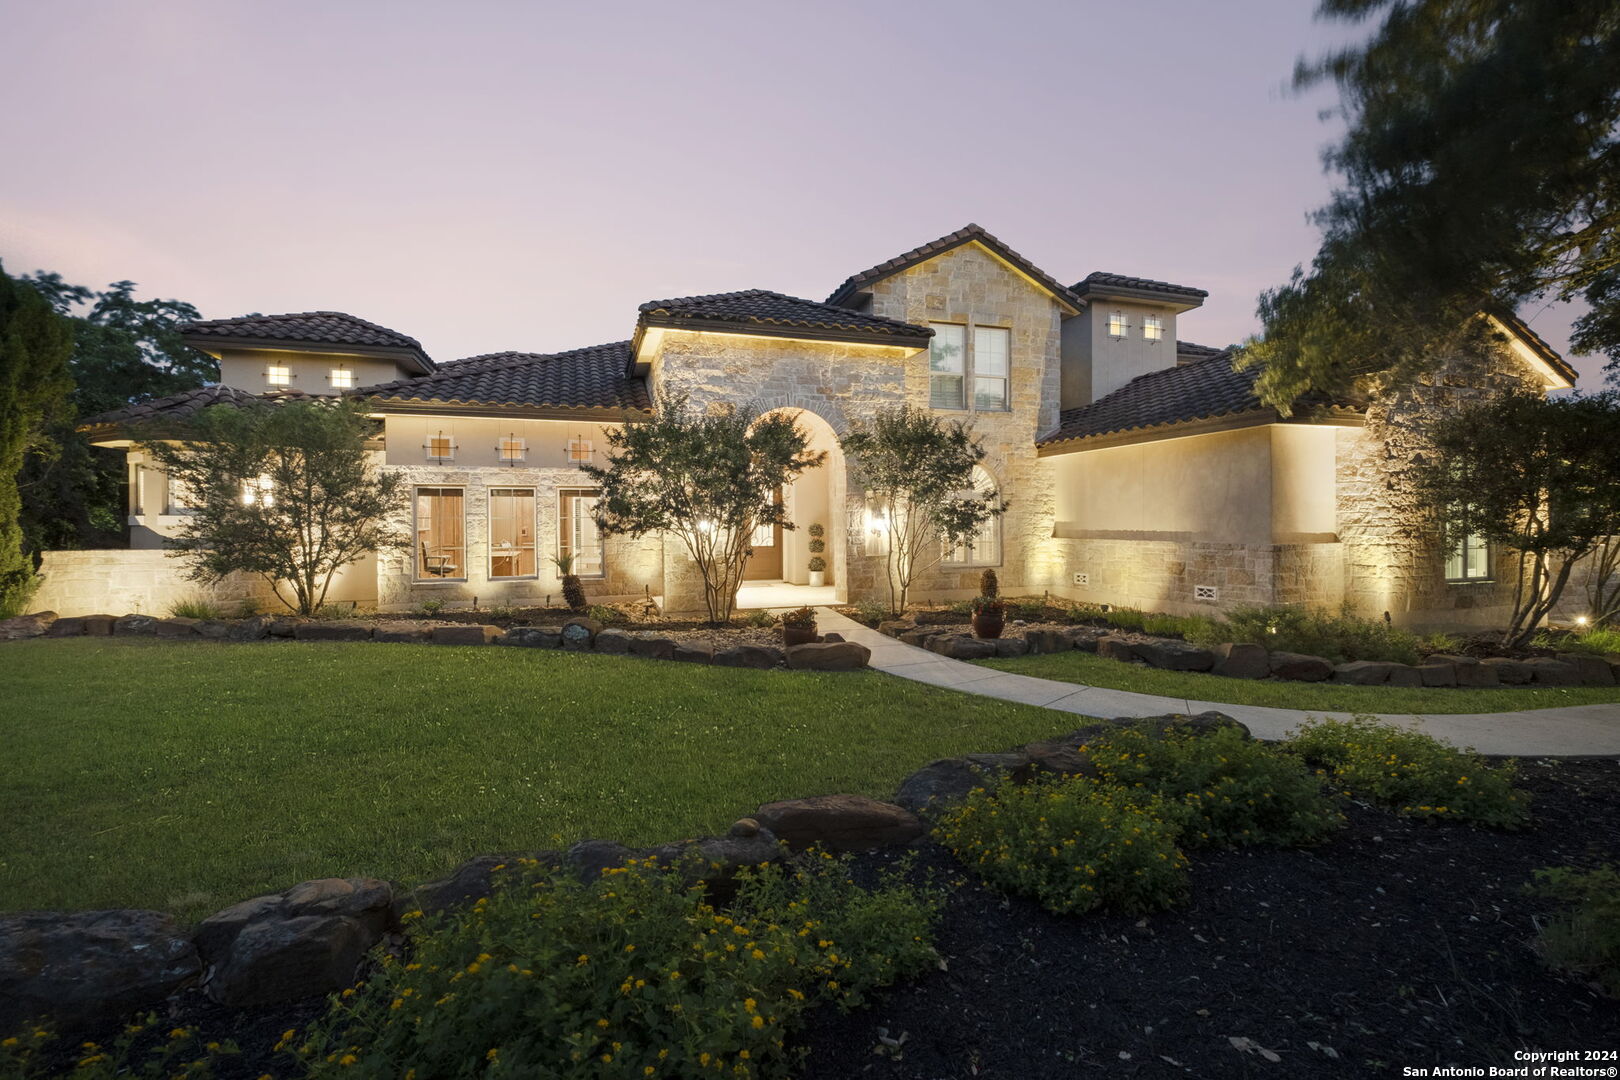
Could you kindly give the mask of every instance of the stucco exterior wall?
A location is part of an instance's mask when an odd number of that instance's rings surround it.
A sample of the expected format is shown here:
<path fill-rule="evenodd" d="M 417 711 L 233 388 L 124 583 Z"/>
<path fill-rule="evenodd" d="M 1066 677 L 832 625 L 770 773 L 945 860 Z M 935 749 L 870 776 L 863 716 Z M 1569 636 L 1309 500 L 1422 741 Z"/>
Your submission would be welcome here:
<path fill-rule="evenodd" d="M 30 605 L 33 610 L 51 610 L 62 616 L 137 613 L 164 616 L 177 602 L 198 599 L 215 603 L 228 615 L 235 614 L 244 602 L 252 602 L 259 610 L 272 613 L 289 610 L 261 577 L 239 574 L 209 586 L 184 577 L 184 563 L 163 550 L 148 548 L 50 551 L 43 554 L 40 570 L 42 582 Z M 329 594 L 330 601 L 369 606 L 376 594 L 376 562 L 370 559 L 340 571 Z"/>
<path fill-rule="evenodd" d="M 1064 322 L 1061 334 L 1062 375 L 1061 380 L 1061 407 L 1066 409 L 1084 406 L 1114 391 L 1142 374 L 1176 366 L 1177 311 L 1172 307 L 1138 301 L 1097 298 L 1078 315 Z M 1141 331 L 1145 315 L 1158 315 L 1163 331 L 1157 341 L 1148 340 Z M 1125 315 L 1128 326 L 1123 337 L 1109 334 L 1109 315 L 1116 312 Z"/>
<path fill-rule="evenodd" d="M 368 356 L 275 350 L 225 350 L 220 351 L 221 384 L 253 393 L 264 393 L 275 390 L 295 390 L 317 395 L 341 393 L 341 388 L 334 389 L 331 378 L 332 370 L 341 368 L 353 373 L 353 387 L 367 387 L 407 377 L 411 374 L 390 361 Z M 266 377 L 268 366 L 273 364 L 289 368 L 290 383 L 273 386 Z"/>

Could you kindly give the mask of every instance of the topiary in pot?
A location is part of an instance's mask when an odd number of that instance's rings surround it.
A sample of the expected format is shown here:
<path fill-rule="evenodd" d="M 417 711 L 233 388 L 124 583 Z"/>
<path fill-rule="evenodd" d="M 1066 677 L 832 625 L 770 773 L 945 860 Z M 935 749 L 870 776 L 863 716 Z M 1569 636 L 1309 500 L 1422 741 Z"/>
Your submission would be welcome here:
<path fill-rule="evenodd" d="M 986 569 L 981 576 L 981 595 L 972 601 L 972 623 L 975 636 L 984 639 L 999 638 L 1004 628 L 1005 604 L 999 597 L 999 583 L 994 569 Z"/>
<path fill-rule="evenodd" d="M 810 538 L 807 547 L 812 556 L 808 564 L 810 587 L 822 587 L 825 583 L 826 560 L 821 556 L 827 546 L 822 538 L 825 531 L 821 523 L 813 523 L 806 528 Z"/>
<path fill-rule="evenodd" d="M 572 572 L 575 559 L 574 554 L 570 553 L 551 558 L 561 576 L 562 589 L 565 602 L 572 611 L 584 611 L 589 606 L 580 578 Z"/>

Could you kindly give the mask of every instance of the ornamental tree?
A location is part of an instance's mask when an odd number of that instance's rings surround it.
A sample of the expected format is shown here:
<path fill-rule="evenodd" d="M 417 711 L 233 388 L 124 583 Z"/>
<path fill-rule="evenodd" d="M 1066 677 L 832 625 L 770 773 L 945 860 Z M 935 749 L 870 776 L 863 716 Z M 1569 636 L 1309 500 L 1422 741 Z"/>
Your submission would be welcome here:
<path fill-rule="evenodd" d="M 214 406 L 178 428 L 144 430 L 141 444 L 184 490 L 189 514 L 168 545 L 188 563 L 189 578 L 214 583 L 235 572 L 255 573 L 269 582 L 279 598 L 298 614 L 311 615 L 322 606 L 336 571 L 382 548 L 402 546 L 408 539 L 391 520 L 400 504 L 403 478 L 378 471 L 368 463 L 364 442 L 376 427 L 357 403 L 341 400 L 272 400 L 252 406 Z"/>
<path fill-rule="evenodd" d="M 673 534 L 680 540 L 703 578 L 705 605 L 712 622 L 730 620 L 756 526 L 794 528 L 774 493 L 805 470 L 821 464 L 826 454 L 808 450 L 808 437 L 792 416 L 779 412 L 763 415 L 725 405 L 698 412 L 681 396 L 667 402 L 655 419 L 607 431 L 609 448 L 605 464 L 581 466 L 599 485 L 598 526 L 605 535 Z"/>
<path fill-rule="evenodd" d="M 976 489 L 973 470 L 986 455 L 982 446 L 962 422 L 942 420 L 926 410 L 907 405 L 878 410 L 869 420 L 854 422 L 839 441 L 866 490 L 871 511 L 886 533 L 884 556 L 893 614 L 904 612 L 909 591 L 917 575 L 938 563 L 946 549 L 969 541 L 988 520 L 1003 513 L 1009 505 L 995 492 Z"/>
<path fill-rule="evenodd" d="M 1529 392 L 1519 392 L 1464 407 L 1438 421 L 1430 435 L 1434 453 L 1414 471 L 1420 497 L 1437 511 L 1452 539 L 1465 529 L 1514 554 L 1517 563 L 1512 612 L 1503 643 L 1512 647 L 1526 644 L 1561 597 L 1576 563 L 1598 551 L 1608 538 L 1620 532 L 1620 396 L 1613 393 L 1550 400 Z"/>

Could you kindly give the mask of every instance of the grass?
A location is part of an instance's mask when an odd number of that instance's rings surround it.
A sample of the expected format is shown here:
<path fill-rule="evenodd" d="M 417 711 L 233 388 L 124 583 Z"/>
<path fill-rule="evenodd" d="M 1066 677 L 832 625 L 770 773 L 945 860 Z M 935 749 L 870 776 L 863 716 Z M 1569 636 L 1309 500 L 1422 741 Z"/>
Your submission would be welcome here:
<path fill-rule="evenodd" d="M 1494 689 L 1373 687 L 1303 682 L 1235 679 L 1203 673 L 1166 671 L 1122 662 L 1079 650 L 977 662 L 1007 672 L 1086 685 L 1201 701 L 1341 712 L 1442 714 L 1529 710 L 1562 706 L 1620 702 L 1620 687 L 1510 687 Z"/>
<path fill-rule="evenodd" d="M 241 645 L 82 638 L 15 642 L 0 646 L 0 737 L 7 763 L 0 786 L 0 910 L 151 906 L 193 920 L 237 900 L 319 876 L 372 875 L 410 883 L 437 877 L 472 855 L 554 848 L 589 835 L 641 846 L 717 830 L 774 799 L 838 792 L 888 797 L 905 775 L 936 757 L 1002 748 L 1072 729 L 1079 719 L 868 673 L 763 672 L 522 649 L 322 643 Z"/>

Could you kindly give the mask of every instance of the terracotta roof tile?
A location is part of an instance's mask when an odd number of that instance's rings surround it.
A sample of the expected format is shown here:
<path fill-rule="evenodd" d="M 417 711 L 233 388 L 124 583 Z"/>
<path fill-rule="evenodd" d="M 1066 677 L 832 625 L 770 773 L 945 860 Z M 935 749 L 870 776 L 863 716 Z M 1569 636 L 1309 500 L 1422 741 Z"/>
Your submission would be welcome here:
<path fill-rule="evenodd" d="M 1206 290 L 1150 279 L 1101 271 L 1095 271 L 1073 286 L 1073 291 L 1080 296 L 1107 292 L 1110 288 L 1155 293 L 1201 299 L 1209 296 Z"/>
<path fill-rule="evenodd" d="M 639 306 L 642 325 L 669 326 L 712 323 L 731 324 L 746 327 L 801 329 L 880 339 L 889 338 L 921 344 L 933 335 L 932 329 L 829 304 L 790 296 L 766 290 L 755 289 L 724 293 L 650 301 Z"/>
<path fill-rule="evenodd" d="M 645 379 L 628 375 L 631 343 L 622 341 L 550 354 L 540 354 L 509 351 L 474 356 L 442 365 L 433 375 L 381 384 L 353 391 L 358 396 L 389 401 L 439 402 L 462 405 L 496 405 L 536 408 L 583 408 L 650 411 L 652 405 Z"/>
<path fill-rule="evenodd" d="M 316 400 L 314 396 L 298 390 L 288 390 L 259 394 L 221 385 L 212 385 L 122 407 L 87 418 L 82 423 L 82 427 L 129 426 L 159 421 L 185 420 L 214 405 L 242 406 L 250 404 L 277 403 L 299 400 Z"/>
<path fill-rule="evenodd" d="M 1084 301 L 1071 290 L 1066 288 L 1037 266 L 976 224 L 971 224 L 849 277 L 829 296 L 828 303 L 844 304 L 866 286 L 966 243 L 979 242 L 1035 280 L 1076 312 L 1084 307 Z"/>
<path fill-rule="evenodd" d="M 425 373 L 434 369 L 434 365 L 417 340 L 399 332 L 343 312 L 331 311 L 309 312 L 251 316 L 192 322 L 179 327 L 182 337 L 200 343 L 257 342 L 302 343 L 337 347 L 348 346 L 404 350 L 415 355 Z"/>

